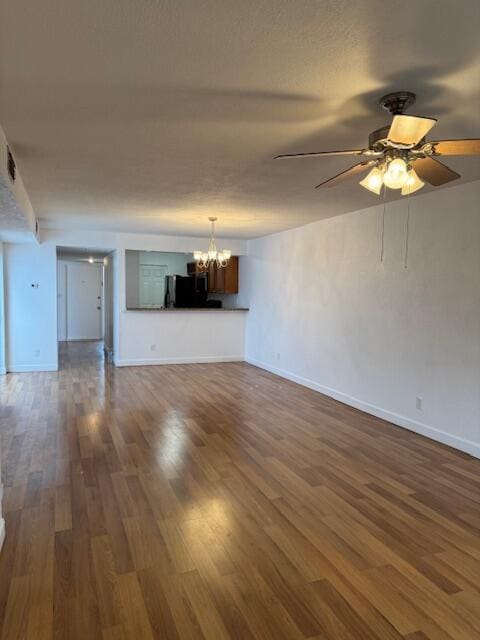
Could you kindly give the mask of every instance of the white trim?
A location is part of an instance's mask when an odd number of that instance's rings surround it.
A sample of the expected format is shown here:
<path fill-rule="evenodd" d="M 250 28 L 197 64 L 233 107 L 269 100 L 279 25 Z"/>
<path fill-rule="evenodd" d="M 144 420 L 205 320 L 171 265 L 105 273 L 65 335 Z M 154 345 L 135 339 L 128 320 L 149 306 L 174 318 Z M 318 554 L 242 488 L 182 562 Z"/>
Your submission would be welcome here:
<path fill-rule="evenodd" d="M 114 359 L 114 363 L 117 367 L 140 366 L 165 365 L 172 364 L 220 363 L 225 362 L 233 362 L 244 361 L 243 355 L 233 355 L 229 356 L 209 356 L 187 357 L 160 358 L 150 359 L 130 359 L 124 360 Z"/>
<path fill-rule="evenodd" d="M 396 413 L 390 411 L 369 403 L 348 395 L 342 392 L 290 372 L 245 356 L 245 361 L 252 365 L 266 370 L 272 373 L 333 398 L 345 404 L 353 407 L 404 428 L 467 453 L 480 459 L 480 443 L 462 438 Z"/>
<path fill-rule="evenodd" d="M 0 485 L 0 550 L 1 550 L 5 537 L 5 521 L 2 516 L 3 493 L 3 485 Z"/>
<path fill-rule="evenodd" d="M 2 548 L 5 537 L 6 532 L 5 525 L 5 520 L 2 518 L 0 518 L 0 551 Z"/>
<path fill-rule="evenodd" d="M 58 371 L 58 364 L 28 364 L 26 365 L 7 365 L 7 372 L 12 373 L 37 372 Z"/>

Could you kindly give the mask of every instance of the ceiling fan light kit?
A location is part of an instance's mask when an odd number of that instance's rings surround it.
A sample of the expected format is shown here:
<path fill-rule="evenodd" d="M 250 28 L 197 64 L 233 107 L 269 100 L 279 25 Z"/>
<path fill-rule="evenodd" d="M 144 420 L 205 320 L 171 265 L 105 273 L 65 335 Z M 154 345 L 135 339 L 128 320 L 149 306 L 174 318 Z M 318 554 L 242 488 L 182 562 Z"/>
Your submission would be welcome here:
<path fill-rule="evenodd" d="M 417 191 L 423 187 L 425 183 L 419 178 L 415 170 L 413 168 L 408 172 L 407 179 L 402 187 L 401 194 L 404 195 L 409 195 Z"/>
<path fill-rule="evenodd" d="M 454 155 L 480 155 L 480 139 L 446 140 L 427 142 L 425 137 L 436 123 L 436 119 L 426 117 L 405 115 L 404 111 L 416 101 L 415 93 L 401 91 L 384 95 L 378 103 L 393 115 L 392 125 L 379 128 L 370 134 L 368 148 L 343 151 L 314 152 L 278 155 L 275 159 L 285 159 L 342 155 L 365 156 L 369 159 L 362 161 L 316 186 L 316 188 L 331 187 L 365 172 L 370 168 L 368 175 L 359 182 L 361 186 L 377 195 L 381 193 L 382 187 L 401 190 L 401 195 L 409 195 L 421 189 L 427 182 L 433 186 L 441 186 L 461 176 L 436 159 L 437 156 Z"/>
<path fill-rule="evenodd" d="M 219 268 L 223 268 L 227 266 L 231 256 L 231 251 L 227 250 L 217 251 L 214 235 L 214 226 L 217 219 L 216 217 L 208 217 L 211 224 L 211 236 L 208 250 L 205 252 L 197 250 L 193 253 L 195 262 L 196 261 L 200 269 L 207 269 L 211 264 L 215 264 Z"/>
<path fill-rule="evenodd" d="M 382 170 L 376 167 L 374 167 L 364 179 L 359 182 L 360 185 L 369 190 L 379 196 L 383 185 L 384 174 Z"/>
<path fill-rule="evenodd" d="M 400 156 L 389 161 L 383 176 L 383 182 L 385 186 L 391 189 L 401 189 L 404 185 L 408 176 L 408 166 L 405 160 L 403 160 Z"/>

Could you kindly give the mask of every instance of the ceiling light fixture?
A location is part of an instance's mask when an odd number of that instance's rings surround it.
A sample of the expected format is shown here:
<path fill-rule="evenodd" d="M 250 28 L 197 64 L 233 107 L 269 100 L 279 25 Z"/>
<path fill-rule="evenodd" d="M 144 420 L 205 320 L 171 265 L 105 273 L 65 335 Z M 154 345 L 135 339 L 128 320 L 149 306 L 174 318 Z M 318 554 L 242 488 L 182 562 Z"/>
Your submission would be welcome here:
<path fill-rule="evenodd" d="M 401 196 L 408 195 L 417 191 L 423 187 L 425 183 L 421 180 L 409 161 L 400 157 L 396 157 L 373 168 L 363 180 L 359 182 L 361 186 L 374 193 L 379 195 L 383 185 L 391 189 L 401 189 Z"/>
<path fill-rule="evenodd" d="M 408 173 L 406 181 L 402 187 L 401 194 L 404 195 L 409 195 L 419 190 L 424 186 L 424 182 L 419 178 L 415 170 L 411 169 Z"/>
<path fill-rule="evenodd" d="M 231 251 L 227 250 L 217 251 L 214 235 L 214 226 L 217 219 L 216 217 L 209 217 L 209 221 L 211 222 L 211 236 L 209 246 L 207 252 L 198 251 L 194 251 L 194 259 L 200 268 L 206 268 L 214 263 L 219 268 L 226 267 L 231 256 Z"/>
<path fill-rule="evenodd" d="M 407 180 L 407 175 L 408 171 L 406 162 L 401 158 L 395 158 L 388 163 L 383 179 L 385 186 L 392 189 L 401 189 Z"/>
<path fill-rule="evenodd" d="M 426 182 L 437 188 L 459 178 L 460 174 L 443 164 L 437 157 L 452 156 L 480 156 L 480 138 L 440 140 L 427 141 L 426 137 L 436 123 L 436 119 L 430 117 L 406 115 L 405 110 L 416 102 L 416 97 L 414 93 L 406 91 L 399 91 L 384 95 L 378 103 L 393 116 L 391 123 L 372 131 L 368 137 L 368 145 L 362 148 L 328 151 L 309 151 L 305 153 L 281 154 L 274 158 L 288 160 L 326 157 L 333 156 L 364 156 L 359 162 L 318 184 L 315 188 L 330 188 L 371 171 L 359 184 L 373 193 L 380 195 L 383 185 L 388 188 L 401 190 L 401 195 L 408 195 L 422 188 Z M 383 174 L 381 181 L 379 172 Z"/>
<path fill-rule="evenodd" d="M 383 171 L 375 166 L 363 180 L 359 182 L 360 185 L 378 195 L 379 195 L 383 185 Z"/>

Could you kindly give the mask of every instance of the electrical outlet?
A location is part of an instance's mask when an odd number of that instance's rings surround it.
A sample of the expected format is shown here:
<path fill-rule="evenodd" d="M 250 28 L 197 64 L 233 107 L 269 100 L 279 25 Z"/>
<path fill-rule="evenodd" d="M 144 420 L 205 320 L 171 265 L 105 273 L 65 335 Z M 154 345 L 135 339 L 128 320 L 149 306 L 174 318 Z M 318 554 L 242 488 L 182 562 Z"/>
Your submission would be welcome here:
<path fill-rule="evenodd" d="M 277 351 L 276 356 L 277 360 L 280 360 L 280 353 L 278 352 Z"/>
<path fill-rule="evenodd" d="M 151 344 L 150 346 L 150 350 L 153 351 L 157 350 L 156 349 L 156 344 Z"/>
<path fill-rule="evenodd" d="M 423 411 L 423 398 L 418 396 L 416 398 L 416 409 L 419 411 Z"/>
<path fill-rule="evenodd" d="M 35 349 L 34 352 L 34 357 L 38 358 L 40 355 L 40 351 L 39 349 Z"/>

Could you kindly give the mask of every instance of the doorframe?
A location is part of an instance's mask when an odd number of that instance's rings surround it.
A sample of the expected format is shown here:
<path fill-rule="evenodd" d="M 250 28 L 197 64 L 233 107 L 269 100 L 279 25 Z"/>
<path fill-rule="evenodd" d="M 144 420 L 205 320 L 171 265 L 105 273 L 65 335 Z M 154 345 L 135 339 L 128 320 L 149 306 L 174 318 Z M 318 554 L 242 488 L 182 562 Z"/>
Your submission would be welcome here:
<path fill-rule="evenodd" d="M 57 259 L 57 327 L 57 342 L 62 342 L 67 341 L 68 335 L 68 328 L 67 315 L 68 311 L 67 298 L 67 288 L 66 284 L 67 274 L 67 268 L 66 261 L 60 258 L 61 259 Z M 59 269 L 61 262 L 62 264 L 64 273 L 63 274 L 63 280 L 65 285 L 63 289 L 62 298 L 62 305 L 59 304 Z M 59 314 L 60 306 L 63 307 L 64 329 L 64 338 L 60 340 L 59 331 Z"/>
<path fill-rule="evenodd" d="M 102 335 L 101 339 L 104 344 L 104 349 L 109 361 L 114 361 L 115 345 L 115 339 L 118 321 L 117 317 L 115 301 L 115 296 L 118 286 L 116 281 L 118 266 L 118 250 L 113 248 L 106 249 L 102 248 L 88 249 L 79 246 L 69 247 L 56 245 L 56 262 L 57 268 L 55 272 L 56 276 L 56 304 L 55 313 L 57 329 L 57 353 L 59 349 L 60 342 L 58 332 L 58 297 L 59 289 L 58 264 L 60 261 L 65 262 L 82 262 L 79 251 L 86 256 L 90 250 L 94 254 L 103 254 L 104 258 L 109 258 L 111 266 L 111 285 L 112 307 L 111 311 L 112 333 L 111 345 L 109 345 L 109 350 L 105 349 L 106 312 L 105 283 L 105 264 L 101 265 L 101 302 L 102 306 L 101 315 L 101 331 Z M 65 286 L 64 302 L 65 324 L 65 336 L 67 342 L 68 340 L 68 325 L 67 286 Z M 69 249 L 76 254 L 77 261 L 74 256 L 63 255 L 59 255 L 59 251 L 68 252 Z M 67 275 L 65 275 L 65 284 L 67 281 Z"/>
<path fill-rule="evenodd" d="M 104 261 L 102 273 L 102 301 L 103 333 L 103 340 L 104 352 L 109 362 L 114 362 L 115 350 L 115 337 L 117 321 L 115 299 L 116 288 L 117 286 L 115 278 L 116 276 L 116 269 L 118 269 L 118 255 L 116 250 L 111 250 L 105 253 L 105 257 L 111 265 L 110 283 L 111 293 L 111 309 L 110 309 L 112 324 L 111 345 L 106 345 L 105 340 L 105 336 L 108 321 L 107 314 L 106 289 L 105 284 L 105 276 L 106 270 Z"/>

